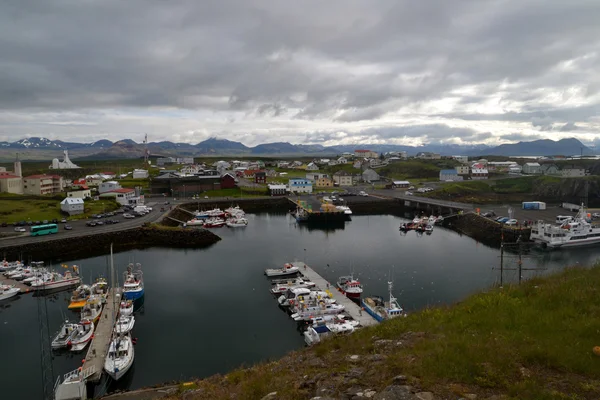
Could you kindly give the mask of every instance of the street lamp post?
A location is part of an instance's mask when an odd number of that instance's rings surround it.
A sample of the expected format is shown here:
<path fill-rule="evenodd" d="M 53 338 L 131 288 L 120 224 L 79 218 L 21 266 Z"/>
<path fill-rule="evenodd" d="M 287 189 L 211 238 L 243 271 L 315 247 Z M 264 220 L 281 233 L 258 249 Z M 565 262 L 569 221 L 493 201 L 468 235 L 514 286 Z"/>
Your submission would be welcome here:
<path fill-rule="evenodd" d="M 306 249 L 304 249 L 304 263 L 306 266 Z"/>

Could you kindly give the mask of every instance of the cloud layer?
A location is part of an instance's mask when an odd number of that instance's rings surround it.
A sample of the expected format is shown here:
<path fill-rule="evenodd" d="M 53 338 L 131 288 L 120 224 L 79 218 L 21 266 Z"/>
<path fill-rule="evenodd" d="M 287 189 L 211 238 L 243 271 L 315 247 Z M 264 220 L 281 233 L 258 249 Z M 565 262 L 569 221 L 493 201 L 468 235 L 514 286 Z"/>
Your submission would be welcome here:
<path fill-rule="evenodd" d="M 15 140 L 28 135 L 73 140 L 140 138 L 147 132 L 152 140 L 195 142 L 214 135 L 252 145 L 263 141 L 289 141 L 295 143 L 397 143 L 416 144 L 425 142 L 494 143 L 523 139 L 577 137 L 589 144 L 600 135 L 600 23 L 600 1 L 444 1 L 381 0 L 377 2 L 347 0 L 284 2 L 244 0 L 196 1 L 120 0 L 7 0 L 0 7 L 0 140 Z"/>

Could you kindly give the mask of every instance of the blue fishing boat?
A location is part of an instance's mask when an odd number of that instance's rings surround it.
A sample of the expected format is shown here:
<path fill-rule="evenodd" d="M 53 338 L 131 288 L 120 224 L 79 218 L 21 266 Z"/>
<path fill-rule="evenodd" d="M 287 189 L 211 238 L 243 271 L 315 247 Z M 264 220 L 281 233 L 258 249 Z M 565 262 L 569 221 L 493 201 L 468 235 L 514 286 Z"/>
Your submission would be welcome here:
<path fill-rule="evenodd" d="M 141 264 L 137 263 L 134 270 L 134 266 L 131 262 L 127 267 L 127 271 L 125 272 L 125 276 L 123 288 L 123 298 L 126 300 L 135 300 L 140 298 L 144 296 L 144 291 L 143 274 L 141 268 Z"/>
<path fill-rule="evenodd" d="M 407 316 L 403 309 L 399 304 L 396 298 L 392 294 L 392 289 L 393 285 L 392 282 L 388 282 L 389 297 L 389 301 L 386 302 L 381 296 L 376 296 L 366 297 L 361 300 L 361 304 L 366 312 L 379 322 L 385 320 L 402 316 Z"/>

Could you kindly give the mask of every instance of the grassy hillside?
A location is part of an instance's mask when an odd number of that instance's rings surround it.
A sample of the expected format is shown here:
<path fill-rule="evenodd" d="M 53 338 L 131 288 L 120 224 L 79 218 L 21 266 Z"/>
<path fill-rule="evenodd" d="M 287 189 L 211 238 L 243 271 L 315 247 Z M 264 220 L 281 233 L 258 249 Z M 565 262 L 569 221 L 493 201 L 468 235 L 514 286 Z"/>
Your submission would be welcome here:
<path fill-rule="evenodd" d="M 358 331 L 350 336 L 331 339 L 309 349 L 292 353 L 279 361 L 262 363 L 251 368 L 237 370 L 225 376 L 216 376 L 187 385 L 196 393 L 187 393 L 185 399 L 259 399 L 271 392 L 277 391 L 277 399 L 305 399 L 313 397 L 317 389 L 324 388 L 335 398 L 353 385 L 379 392 L 403 374 L 407 383 L 420 391 L 431 391 L 440 398 L 455 399 L 462 397 L 484 399 L 504 394 L 511 399 L 600 399 L 600 357 L 593 354 L 592 347 L 600 345 L 600 305 L 597 300 L 600 283 L 600 266 L 591 269 L 571 268 L 551 277 L 533 279 L 519 286 L 510 286 L 475 295 L 454 306 L 430 308 L 401 319 L 397 319 Z"/>
<path fill-rule="evenodd" d="M 447 159 L 442 160 L 408 160 L 390 164 L 387 166 L 377 170 L 381 174 L 389 178 L 398 179 L 411 179 L 434 178 L 438 178 L 441 169 L 452 169 L 461 164 L 455 160 Z"/>

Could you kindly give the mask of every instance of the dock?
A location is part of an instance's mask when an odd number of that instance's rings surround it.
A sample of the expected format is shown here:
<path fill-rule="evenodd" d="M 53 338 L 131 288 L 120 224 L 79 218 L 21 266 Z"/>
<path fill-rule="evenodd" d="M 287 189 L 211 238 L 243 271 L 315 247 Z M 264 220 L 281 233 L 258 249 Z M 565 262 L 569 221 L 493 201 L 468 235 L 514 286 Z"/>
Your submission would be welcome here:
<path fill-rule="evenodd" d="M 88 382 L 98 382 L 102 376 L 105 359 L 108 351 L 118 311 L 119 310 L 114 308 L 120 304 L 120 297 L 115 305 L 112 300 L 113 292 L 116 296 L 119 292 L 114 293 L 115 289 L 111 288 L 108 293 L 107 300 L 104 306 L 101 316 L 96 325 L 94 335 L 85 358 L 85 362 L 82 368 L 93 368 L 94 373 L 88 378 Z"/>
<path fill-rule="evenodd" d="M 4 278 L 0 278 L 0 283 L 3 284 L 8 285 L 12 285 L 15 287 L 20 289 L 20 293 L 28 293 L 36 291 L 32 288 L 32 287 L 25 284 L 20 281 Z"/>
<path fill-rule="evenodd" d="M 355 320 L 359 322 L 361 326 L 365 327 L 377 324 L 377 321 L 366 312 L 362 312 L 362 308 L 339 291 L 337 289 L 337 285 L 330 283 L 309 266 L 302 262 L 293 262 L 292 265 L 297 266 L 300 270 L 302 275 L 316 284 L 320 289 L 328 292 L 332 298 L 336 300 L 336 303 L 345 307 L 345 311 Z"/>

